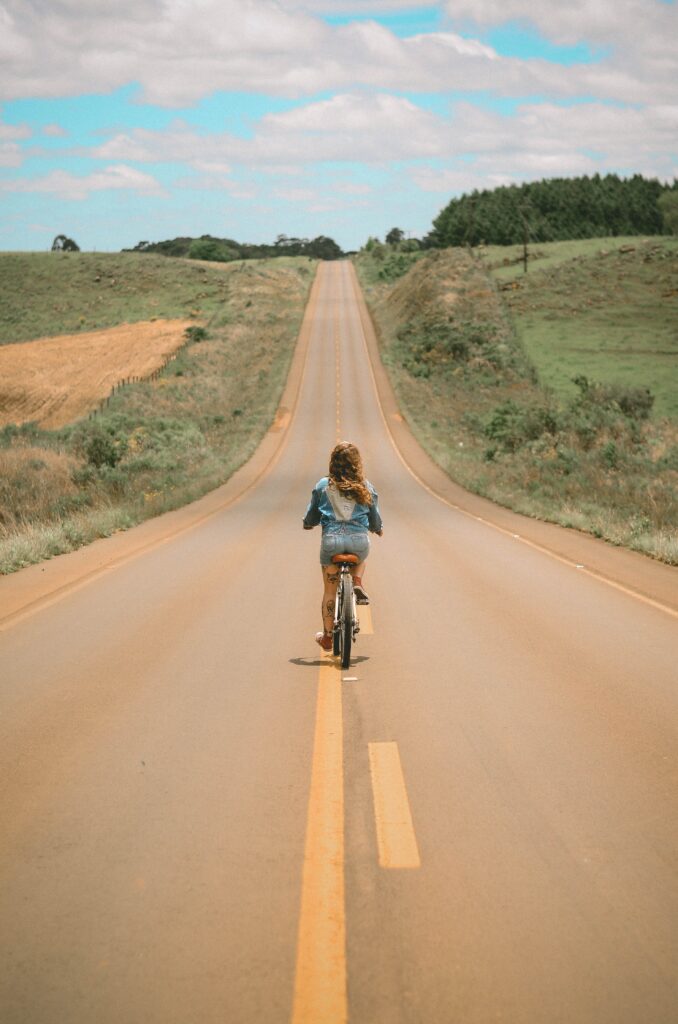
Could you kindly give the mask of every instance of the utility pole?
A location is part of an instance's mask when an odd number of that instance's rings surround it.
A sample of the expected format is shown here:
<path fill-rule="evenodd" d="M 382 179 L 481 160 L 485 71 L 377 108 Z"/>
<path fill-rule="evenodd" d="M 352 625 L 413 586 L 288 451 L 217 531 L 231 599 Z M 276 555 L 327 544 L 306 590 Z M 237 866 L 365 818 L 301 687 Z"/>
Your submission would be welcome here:
<path fill-rule="evenodd" d="M 476 209 L 476 202 L 475 197 L 470 197 L 469 202 L 469 215 L 467 224 L 466 239 L 466 243 L 472 254 L 473 250 L 473 241 L 475 225 Z"/>
<path fill-rule="evenodd" d="M 522 257 L 524 273 L 527 273 L 528 267 L 528 257 L 529 227 L 528 214 L 530 209 L 529 202 L 518 206 L 519 215 L 521 219 L 523 230 L 523 257 Z"/>

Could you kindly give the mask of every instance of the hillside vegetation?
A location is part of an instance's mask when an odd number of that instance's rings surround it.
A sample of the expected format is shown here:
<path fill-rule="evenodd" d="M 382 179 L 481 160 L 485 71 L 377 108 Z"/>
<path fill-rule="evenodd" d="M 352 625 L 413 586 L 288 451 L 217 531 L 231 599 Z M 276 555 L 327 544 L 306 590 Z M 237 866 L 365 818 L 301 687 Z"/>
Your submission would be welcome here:
<path fill-rule="evenodd" d="M 40 255 L 3 256 L 4 266 L 15 283 L 21 272 L 10 264 L 16 258 L 23 274 L 23 287 L 12 298 L 12 315 L 30 337 L 72 328 L 72 317 L 83 315 L 85 324 L 100 326 L 134 318 L 149 319 L 149 306 L 157 317 L 193 313 L 204 329 L 193 331 L 189 342 L 156 378 L 128 384 L 115 393 L 101 413 L 53 431 L 39 429 L 34 423 L 6 426 L 0 433 L 0 572 L 7 572 L 69 550 L 191 500 L 224 482 L 252 453 L 274 417 L 289 366 L 315 268 L 308 260 L 282 260 L 202 267 L 152 256 Z M 5 342 L 19 340 L 7 319 L 3 327 Z M 102 290 L 102 272 L 114 268 L 116 279 Z M 77 288 L 64 272 L 72 262 L 79 282 Z"/>
<path fill-rule="evenodd" d="M 540 381 L 566 402 L 578 393 L 573 379 L 582 374 L 593 380 L 604 380 L 626 388 L 648 387 L 655 398 L 651 413 L 654 418 L 669 417 L 678 422 L 678 238 L 658 239 L 627 238 L 554 243 L 531 247 L 528 273 L 523 272 L 521 247 L 489 247 L 479 250 L 482 261 L 498 283 L 523 346 L 536 367 Z"/>
<path fill-rule="evenodd" d="M 576 330 L 577 317 L 591 309 L 580 294 L 578 308 L 570 281 L 554 301 L 552 280 L 546 271 L 541 287 L 535 273 L 527 286 L 503 291 L 487 266 L 497 265 L 496 253 L 486 253 L 482 259 L 461 248 L 430 252 L 393 284 L 378 281 L 370 254 L 364 253 L 356 260 L 379 335 L 382 353 L 404 414 L 421 443 L 450 476 L 469 489 L 525 514 L 572 526 L 678 565 L 678 513 L 675 497 L 678 486 L 678 427 L 669 419 L 654 414 L 652 393 L 642 381 L 618 382 L 613 370 L 618 355 L 603 350 L 597 374 L 589 376 L 577 365 L 571 367 L 576 382 L 559 391 L 544 385 L 520 334 L 519 312 L 510 305 L 512 295 L 524 295 L 528 314 L 542 317 L 551 327 Z M 593 278 L 598 295 L 631 285 L 620 281 L 617 256 L 595 264 L 606 277 Z M 628 330 L 643 336 L 642 304 L 625 308 Z M 656 274 L 655 293 L 658 304 L 665 285 Z M 638 278 L 647 285 L 642 255 L 638 265 Z M 513 267 L 509 261 L 504 284 L 512 284 Z"/>

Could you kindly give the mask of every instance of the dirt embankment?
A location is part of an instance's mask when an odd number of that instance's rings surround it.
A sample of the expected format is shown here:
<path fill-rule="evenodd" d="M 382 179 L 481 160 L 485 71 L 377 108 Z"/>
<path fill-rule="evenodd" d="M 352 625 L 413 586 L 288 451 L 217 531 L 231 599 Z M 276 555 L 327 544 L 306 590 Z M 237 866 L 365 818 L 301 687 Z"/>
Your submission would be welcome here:
<path fill-rule="evenodd" d="M 53 429 L 74 421 L 94 408 L 110 393 L 113 386 L 132 377 L 144 378 L 163 365 L 167 357 L 183 345 L 185 329 L 196 322 L 192 320 L 159 320 L 119 326 L 92 332 L 39 339 L 0 348 L 0 426 L 34 421 L 44 428 Z"/>

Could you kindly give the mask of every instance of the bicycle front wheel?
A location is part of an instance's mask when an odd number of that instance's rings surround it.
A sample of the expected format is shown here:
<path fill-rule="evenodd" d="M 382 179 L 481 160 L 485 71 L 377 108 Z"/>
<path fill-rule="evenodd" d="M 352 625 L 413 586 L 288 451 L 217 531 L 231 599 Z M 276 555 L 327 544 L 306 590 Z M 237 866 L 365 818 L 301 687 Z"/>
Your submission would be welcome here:
<path fill-rule="evenodd" d="M 352 578 L 347 574 L 343 581 L 340 620 L 340 642 L 341 664 L 342 669 L 349 668 L 354 629 L 354 599 Z"/>

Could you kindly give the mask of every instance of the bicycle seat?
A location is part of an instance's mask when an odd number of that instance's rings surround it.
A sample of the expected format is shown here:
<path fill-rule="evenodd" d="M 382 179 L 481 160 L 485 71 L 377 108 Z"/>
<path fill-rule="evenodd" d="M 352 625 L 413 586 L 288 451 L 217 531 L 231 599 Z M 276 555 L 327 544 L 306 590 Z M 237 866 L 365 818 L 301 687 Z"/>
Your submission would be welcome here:
<path fill-rule="evenodd" d="M 354 554 L 348 553 L 343 553 L 332 556 L 332 562 L 336 564 L 343 564 L 354 565 L 359 564 L 360 560 L 359 557 Z"/>

